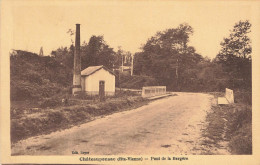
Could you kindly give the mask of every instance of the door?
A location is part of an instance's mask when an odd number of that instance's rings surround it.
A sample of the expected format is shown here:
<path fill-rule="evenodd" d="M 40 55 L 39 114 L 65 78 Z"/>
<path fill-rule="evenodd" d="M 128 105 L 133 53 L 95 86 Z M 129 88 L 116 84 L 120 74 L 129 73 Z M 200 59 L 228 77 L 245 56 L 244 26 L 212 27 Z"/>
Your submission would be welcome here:
<path fill-rule="evenodd" d="M 99 81 L 99 93 L 100 101 L 104 101 L 105 99 L 105 81 Z"/>

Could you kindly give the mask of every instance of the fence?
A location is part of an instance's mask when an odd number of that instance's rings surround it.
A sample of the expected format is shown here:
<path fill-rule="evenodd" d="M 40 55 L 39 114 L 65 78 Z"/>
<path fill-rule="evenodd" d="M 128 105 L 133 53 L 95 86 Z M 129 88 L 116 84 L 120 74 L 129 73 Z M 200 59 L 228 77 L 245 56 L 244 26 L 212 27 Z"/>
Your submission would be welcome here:
<path fill-rule="evenodd" d="M 166 86 L 145 86 L 147 87 L 143 87 L 142 90 L 142 97 L 151 97 L 161 95 L 166 94 Z"/>

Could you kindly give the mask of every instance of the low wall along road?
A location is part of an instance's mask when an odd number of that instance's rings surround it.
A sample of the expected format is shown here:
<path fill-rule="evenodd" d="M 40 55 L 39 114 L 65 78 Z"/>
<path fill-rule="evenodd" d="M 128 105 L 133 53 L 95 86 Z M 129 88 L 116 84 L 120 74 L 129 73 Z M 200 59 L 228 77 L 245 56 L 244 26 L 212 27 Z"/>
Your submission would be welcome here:
<path fill-rule="evenodd" d="M 225 97 L 218 97 L 218 104 L 230 104 L 234 103 L 234 95 L 233 90 L 226 88 L 225 95 Z"/>
<path fill-rule="evenodd" d="M 157 96 L 166 94 L 166 86 L 146 86 L 148 87 L 143 87 L 142 90 L 142 97 L 146 98 L 149 97 Z"/>
<path fill-rule="evenodd" d="M 234 97 L 233 90 L 226 88 L 225 97 L 229 103 L 234 103 Z"/>

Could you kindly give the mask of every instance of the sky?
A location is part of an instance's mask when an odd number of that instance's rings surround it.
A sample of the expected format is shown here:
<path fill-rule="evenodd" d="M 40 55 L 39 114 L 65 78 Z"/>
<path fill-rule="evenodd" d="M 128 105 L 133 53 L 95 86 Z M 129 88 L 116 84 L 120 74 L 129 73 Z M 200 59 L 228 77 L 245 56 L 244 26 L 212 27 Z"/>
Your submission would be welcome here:
<path fill-rule="evenodd" d="M 106 43 L 116 51 L 120 45 L 123 50 L 133 53 L 140 51 L 140 47 L 152 36 L 158 31 L 163 31 L 169 28 L 175 28 L 182 23 L 187 23 L 194 28 L 194 34 L 191 36 L 189 45 L 195 47 L 196 51 L 203 56 L 214 58 L 220 49 L 220 43 L 224 37 L 228 37 L 229 34 L 236 22 L 240 20 L 251 20 L 251 8 L 248 4 L 221 1 L 219 2 L 208 2 L 202 1 L 200 2 L 178 1 L 115 1 L 110 1 L 53 1 L 19 1 L 13 4 L 12 11 L 12 34 L 13 38 L 12 49 L 20 49 L 39 53 L 41 47 L 43 47 L 44 54 L 47 55 L 52 51 L 62 46 L 69 46 L 71 43 L 70 35 L 66 32 L 70 29 L 75 29 L 75 23 L 81 24 L 81 43 L 84 41 L 88 42 L 92 35 L 103 35 Z"/>

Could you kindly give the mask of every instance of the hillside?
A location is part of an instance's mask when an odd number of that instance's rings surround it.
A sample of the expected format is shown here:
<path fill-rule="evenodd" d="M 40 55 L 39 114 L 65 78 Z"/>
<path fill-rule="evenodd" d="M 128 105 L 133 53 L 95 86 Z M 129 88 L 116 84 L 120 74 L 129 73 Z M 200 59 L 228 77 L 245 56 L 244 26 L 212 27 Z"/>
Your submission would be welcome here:
<path fill-rule="evenodd" d="M 72 71 L 67 68 L 63 65 L 56 61 L 53 57 L 45 56 L 38 56 L 37 54 L 25 51 L 20 50 L 16 50 L 15 52 L 11 54 L 10 59 L 10 69 L 11 91 L 11 101 L 33 100 L 39 100 L 45 98 L 47 98 L 60 93 L 64 90 L 69 89 L 70 82 L 72 81 Z"/>

